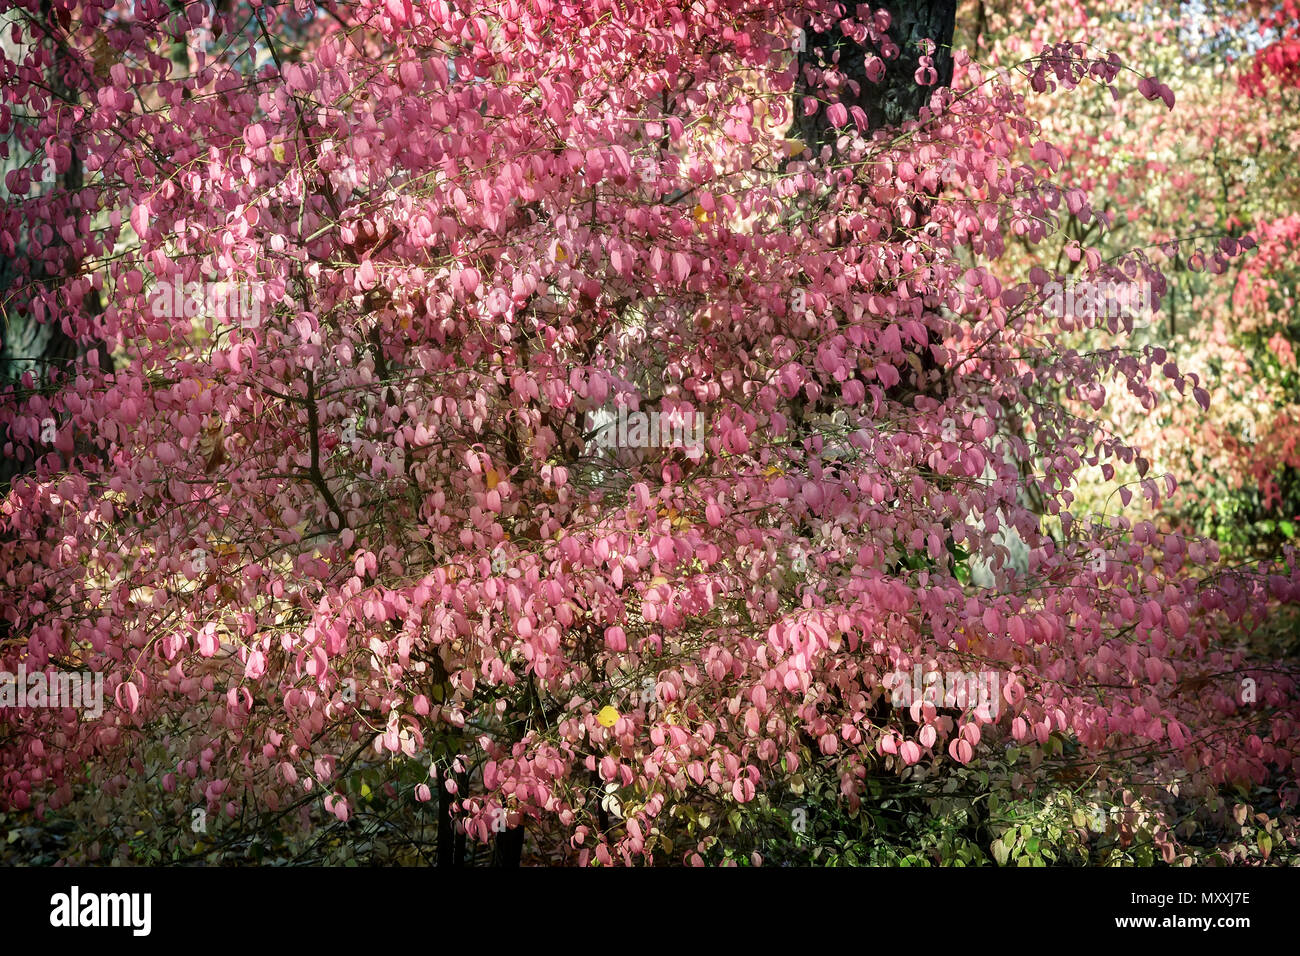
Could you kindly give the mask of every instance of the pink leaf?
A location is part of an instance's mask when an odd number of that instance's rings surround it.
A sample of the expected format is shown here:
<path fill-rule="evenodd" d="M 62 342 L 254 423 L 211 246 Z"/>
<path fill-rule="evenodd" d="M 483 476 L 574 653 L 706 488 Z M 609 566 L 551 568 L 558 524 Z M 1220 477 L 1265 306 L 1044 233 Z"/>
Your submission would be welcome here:
<path fill-rule="evenodd" d="M 117 703 L 133 715 L 138 708 L 139 700 L 139 691 L 135 684 L 131 682 L 124 682 L 118 686 L 116 693 Z"/>
<path fill-rule="evenodd" d="M 686 254 L 679 252 L 674 252 L 671 258 L 673 278 L 679 283 L 683 283 L 689 276 L 691 271 L 691 266 L 690 261 Z"/>
<path fill-rule="evenodd" d="M 736 779 L 733 785 L 732 792 L 735 799 L 741 803 L 747 803 L 754 799 L 756 789 L 754 784 L 747 775 L 742 775 Z"/>

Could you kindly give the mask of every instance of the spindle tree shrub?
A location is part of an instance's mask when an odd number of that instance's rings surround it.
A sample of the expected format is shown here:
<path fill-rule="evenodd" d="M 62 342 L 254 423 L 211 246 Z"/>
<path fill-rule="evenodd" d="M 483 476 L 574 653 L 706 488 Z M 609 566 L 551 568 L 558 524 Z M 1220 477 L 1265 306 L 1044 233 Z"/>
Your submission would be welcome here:
<path fill-rule="evenodd" d="M 1139 461 L 1139 453 L 1066 403 L 1122 388 L 1147 404 L 1206 401 L 1205 385 L 1152 348 L 1081 352 L 1058 344 L 1062 318 L 1043 309 L 1048 268 L 1004 285 L 995 264 L 1013 238 L 1033 246 L 1052 237 L 1066 216 L 1102 220 L 1081 191 L 1053 183 L 1059 154 L 1026 113 L 1026 96 L 1093 83 L 1172 102 L 1166 87 L 1081 44 L 1051 44 L 1008 70 L 984 71 L 956 51 L 962 81 L 900 126 L 874 129 L 835 68 L 796 75 L 798 32 L 830 29 L 878 52 L 861 58 L 868 83 L 893 59 L 886 11 L 828 3 L 521 2 L 243 5 L 224 13 L 146 2 L 13 6 L 25 52 L 7 57 L 3 128 L 86 172 L 77 188 L 38 189 L 38 169 L 10 172 L 0 242 L 41 262 L 8 305 L 113 351 L 111 372 L 91 352 L 63 379 L 30 374 L 3 394 L 4 451 L 31 465 L 3 499 L 3 667 L 104 673 L 107 702 L 97 718 L 70 707 L 4 710 L 0 803 L 6 811 L 81 821 L 73 858 L 140 857 L 131 835 L 158 833 L 167 858 L 253 844 L 398 813 L 436 829 L 439 861 L 457 858 L 453 826 L 475 843 L 532 832 L 537 853 L 582 863 L 715 862 L 724 851 L 699 818 L 749 814 L 813 780 L 852 815 L 888 780 L 1004 766 L 1008 744 L 1151 796 L 1150 838 L 1169 861 L 1181 850 L 1166 796 L 1268 782 L 1294 795 L 1294 674 L 1239 648 L 1237 630 L 1300 595 L 1292 554 L 1253 568 L 1219 566 L 1217 547 L 1146 520 L 1175 482 L 1154 472 L 1116 490 L 1126 510 L 1107 527 L 1071 513 L 1079 472 Z M 913 670 L 992 675 L 993 698 L 893 704 Z M 1166 289 L 1161 271 L 1140 249 L 1108 261 L 1083 243 L 1071 250 L 1081 275 Z M 824 114 L 829 134 L 815 153 L 789 134 L 795 114 Z M 54 97 L 40 80 L 56 47 L 72 97 Z M 922 50 L 914 79 L 931 84 L 937 71 Z M 698 445 L 672 428 L 701 423 Z M 1011 530 L 1027 557 L 1008 560 Z"/>

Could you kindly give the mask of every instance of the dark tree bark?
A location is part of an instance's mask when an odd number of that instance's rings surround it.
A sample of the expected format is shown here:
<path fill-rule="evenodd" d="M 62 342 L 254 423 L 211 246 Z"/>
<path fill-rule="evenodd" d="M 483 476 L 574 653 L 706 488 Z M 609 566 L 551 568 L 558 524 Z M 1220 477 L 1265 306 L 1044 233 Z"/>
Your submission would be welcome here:
<path fill-rule="evenodd" d="M 496 867 L 520 867 L 525 833 L 523 826 L 509 828 L 497 835 L 494 841 L 492 865 Z"/>
<path fill-rule="evenodd" d="M 58 322 L 37 322 L 30 308 L 30 290 L 40 286 L 54 286 L 77 269 L 78 264 L 66 255 L 62 274 L 28 255 L 25 237 L 12 257 L 0 256 L 0 365 L 0 394 L 16 385 L 25 373 L 30 372 L 38 389 L 49 388 L 72 368 L 77 360 L 91 351 L 98 351 L 100 368 L 111 369 L 111 357 L 101 342 L 79 343 L 66 334 Z M 55 96 L 71 101 L 76 94 L 62 82 L 65 54 L 61 31 L 49 0 L 42 0 L 39 19 L 24 15 L 25 26 L 35 22 L 44 42 L 53 43 L 53 62 L 48 71 L 50 88 Z M 75 139 L 71 142 L 72 158 L 69 166 L 51 185 L 67 205 L 84 186 L 84 174 Z M 35 461 L 29 457 L 21 462 L 7 457 L 0 460 L 0 493 L 8 489 L 14 478 L 31 471 Z M 1 171 L 43 160 L 25 149 L 16 134 L 9 137 L 10 155 Z M 12 11 L 3 23 L 4 55 L 12 62 L 20 62 L 26 52 L 13 41 L 9 28 L 17 14 Z M 98 295 L 90 295 L 85 302 L 86 308 L 98 309 Z M 78 441 L 78 452 L 93 452 L 86 443 Z M 64 245 L 56 233 L 55 244 Z M 37 224 L 28 221 L 29 230 Z"/>
<path fill-rule="evenodd" d="M 837 23 L 814 23 L 804 27 L 805 50 L 799 54 L 800 78 L 796 85 L 794 133 L 815 150 L 833 138 L 824 106 L 811 116 L 803 116 L 801 102 L 806 95 L 826 99 L 826 92 L 817 81 L 822 71 L 832 66 L 849 81 L 838 93 L 838 100 L 847 107 L 858 106 L 865 112 L 871 130 L 896 126 L 917 116 L 921 108 L 927 105 L 934 90 L 951 82 L 953 66 L 951 52 L 957 0 L 876 0 L 870 6 L 887 10 L 892 18 L 887 34 L 900 51 L 895 59 L 884 58 L 877 44 L 868 39 L 864 45 L 844 34 Z M 927 39 L 934 41 L 933 63 L 938 77 L 933 85 L 919 85 L 914 77 L 924 51 L 921 43 Z M 873 56 L 882 56 L 886 71 L 878 83 L 867 79 L 866 62 Z"/>
<path fill-rule="evenodd" d="M 837 101 L 848 107 L 860 107 L 867 117 L 868 131 L 896 127 L 918 116 L 937 89 L 950 85 L 953 71 L 952 44 L 955 30 L 956 0 L 878 0 L 870 6 L 889 12 L 890 22 L 886 35 L 897 49 L 896 56 L 885 57 L 887 42 L 867 37 L 864 43 L 845 33 L 835 18 L 816 18 L 804 26 L 804 50 L 798 54 L 799 76 L 794 92 L 794 120 L 790 134 L 801 139 L 816 153 L 835 139 L 827 117 L 827 103 Z M 895 401 L 912 391 L 938 395 L 944 390 L 943 376 L 931 348 L 937 341 L 932 330 L 926 346 L 919 348 L 920 369 L 886 392 Z M 916 74 L 927 51 L 936 74 L 932 84 L 918 84 Z M 866 64 L 876 55 L 884 62 L 884 73 L 875 83 L 868 78 Z M 913 206 L 917 226 L 927 220 L 929 203 L 921 198 Z M 802 101 L 810 95 L 823 103 L 812 116 L 803 116 Z M 843 81 L 833 93 L 823 83 L 827 72 L 842 74 Z M 828 409 L 829 394 L 818 405 L 823 410 Z M 897 224 L 898 238 L 904 238 L 903 225 Z"/>
<path fill-rule="evenodd" d="M 63 365 L 76 355 L 75 343 L 56 325 L 37 323 L 23 300 L 22 287 L 44 277 L 33 274 L 32 264 L 26 253 L 26 242 L 22 240 L 13 256 L 0 256 L 0 385 L 14 382 L 30 370 L 39 381 L 45 378 L 49 367 Z M 8 154 L 0 170 L 0 174 L 25 166 L 40 165 L 42 158 L 26 148 L 18 134 L 19 124 L 15 118 L 14 127 L 7 138 Z M 0 41 L 5 59 L 12 63 L 21 63 L 31 43 L 18 44 L 11 35 L 11 24 L 22 22 L 25 28 L 27 18 L 17 11 L 10 11 L 0 23 Z M 6 487 L 12 477 L 23 469 L 10 459 L 0 462 L 0 482 Z M 12 200 L 0 183 L 0 197 L 18 204 L 22 200 Z M 78 163 L 74 160 L 74 172 L 79 175 Z M 48 3 L 42 7 L 48 12 Z"/>
<path fill-rule="evenodd" d="M 467 835 L 464 829 L 458 827 L 455 833 L 452 866 L 459 868 L 466 865 Z M 463 794 L 467 793 L 469 789 L 469 773 L 462 772 L 457 775 L 458 793 Z"/>
<path fill-rule="evenodd" d="M 440 867 L 450 867 L 454 865 L 455 850 L 454 825 L 451 812 L 452 798 L 446 787 L 444 773 L 439 768 L 436 780 L 438 791 L 438 815 L 436 865 Z"/>

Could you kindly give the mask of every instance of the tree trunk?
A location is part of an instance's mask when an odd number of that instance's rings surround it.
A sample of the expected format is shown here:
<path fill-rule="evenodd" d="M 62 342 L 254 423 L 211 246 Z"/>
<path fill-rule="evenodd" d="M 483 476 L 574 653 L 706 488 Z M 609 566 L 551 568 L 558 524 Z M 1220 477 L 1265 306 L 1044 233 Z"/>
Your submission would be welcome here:
<path fill-rule="evenodd" d="M 455 863 L 455 829 L 451 812 L 452 795 L 447 790 L 443 773 L 440 768 L 437 774 L 436 783 L 438 791 L 438 812 L 436 866 L 441 867 L 452 867 Z"/>
<path fill-rule="evenodd" d="M 101 342 L 79 344 L 56 322 L 37 322 L 30 307 L 31 296 L 23 289 L 60 283 L 65 275 L 51 274 L 43 261 L 35 261 L 28 253 L 28 234 L 38 223 L 28 217 L 13 257 L 0 256 L 0 396 L 30 372 L 36 388 L 50 388 L 54 379 L 68 371 L 80 356 L 98 350 L 101 369 L 111 368 L 111 358 Z M 39 17 L 9 9 L 0 19 L 0 54 L 10 63 L 21 63 L 29 55 L 33 42 L 25 29 L 22 43 L 13 42 L 12 25 L 21 22 L 25 28 L 34 22 L 40 26 L 42 35 L 56 37 L 60 31 L 49 0 L 42 0 Z M 20 206 L 29 197 L 11 197 L 4 185 L 4 173 L 27 165 L 45 173 L 45 157 L 25 148 L 18 134 L 19 120 L 15 117 L 7 141 L 10 156 L 0 163 L 0 199 Z M 63 173 L 38 176 L 40 191 L 62 193 L 62 203 L 70 206 L 72 197 L 83 187 L 83 170 L 74 138 L 71 163 Z M 66 98 L 75 94 L 61 82 L 66 54 L 61 44 L 55 42 L 52 63 L 47 73 L 52 94 Z M 8 457 L 0 460 L 0 493 L 7 490 L 14 478 L 31 470 L 34 462 L 30 456 L 21 461 Z M 86 298 L 85 307 L 98 310 L 99 301 L 94 294 Z M 74 270 L 77 264 L 66 258 L 64 271 Z M 89 452 L 93 449 L 79 442 L 79 450 Z M 55 245 L 64 245 L 56 232 Z"/>
<path fill-rule="evenodd" d="M 860 107 L 866 115 L 870 130 L 894 127 L 918 116 L 936 89 L 950 85 L 953 71 L 952 44 L 955 26 L 956 0 L 885 0 L 879 6 L 891 15 L 887 36 L 899 48 L 896 57 L 885 58 L 879 44 L 869 38 L 863 44 L 846 35 L 837 23 L 815 21 L 804 25 L 803 50 L 798 54 L 799 76 L 794 92 L 794 120 L 790 135 L 801 138 L 815 153 L 835 139 L 827 118 L 826 99 L 836 99 L 847 107 Z M 919 347 L 920 370 L 903 376 L 903 380 L 885 392 L 892 400 L 904 399 L 909 391 L 940 397 L 944 389 L 942 373 L 930 347 L 938 341 L 931 329 L 926 346 Z M 934 42 L 931 58 L 937 76 L 931 85 L 916 82 L 926 39 Z M 821 85 L 824 71 L 832 65 L 848 81 L 834 94 Z M 886 70 L 876 83 L 867 78 L 866 64 L 873 56 L 881 57 Z M 928 216 L 928 203 L 919 201 L 913 205 L 917 229 Z M 806 96 L 823 102 L 815 114 L 804 117 L 802 103 Z M 828 392 L 813 405 L 818 411 L 831 411 L 836 397 Z M 902 224 L 897 225 L 899 239 L 904 238 Z"/>
<path fill-rule="evenodd" d="M 864 45 L 844 35 L 838 25 L 812 23 L 804 28 L 804 50 L 798 54 L 800 76 L 795 88 L 795 134 L 815 150 L 833 139 L 824 105 L 811 116 L 803 116 L 802 101 L 806 95 L 821 99 L 826 97 L 817 80 L 822 70 L 832 65 L 850 81 L 837 96 L 846 107 L 859 106 L 866 114 L 870 130 L 896 126 L 916 117 L 935 89 L 951 82 L 953 66 L 951 52 L 957 0 L 886 0 L 878 5 L 890 13 L 891 21 L 887 34 L 900 51 L 896 58 L 884 59 L 885 73 L 877 83 L 867 79 L 866 64 L 871 57 L 881 55 L 881 50 L 869 38 Z M 917 83 L 915 76 L 923 53 L 922 42 L 928 38 L 936 44 L 932 59 L 938 79 L 929 86 Z"/>
<path fill-rule="evenodd" d="M 496 867 L 520 867 L 525 834 L 525 829 L 521 826 L 509 828 L 495 837 L 492 865 Z"/>

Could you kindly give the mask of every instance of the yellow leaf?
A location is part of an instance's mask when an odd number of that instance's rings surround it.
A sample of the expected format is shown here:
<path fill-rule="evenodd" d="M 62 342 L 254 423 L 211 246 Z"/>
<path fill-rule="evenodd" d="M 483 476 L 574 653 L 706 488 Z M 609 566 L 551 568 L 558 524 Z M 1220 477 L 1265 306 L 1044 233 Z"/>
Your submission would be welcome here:
<path fill-rule="evenodd" d="M 96 35 L 91 51 L 91 58 L 94 65 L 94 71 L 97 77 L 103 81 L 108 82 L 111 66 L 119 60 L 109 41 L 107 34 L 101 32 Z"/>
<path fill-rule="evenodd" d="M 500 480 L 498 473 L 493 469 L 488 469 L 485 474 L 488 489 L 491 490 L 496 487 Z"/>
<path fill-rule="evenodd" d="M 271 152 L 276 162 L 281 163 L 285 161 L 285 146 L 281 143 L 277 142 L 272 144 L 271 148 Z"/>
<path fill-rule="evenodd" d="M 598 723 L 605 727 L 611 727 L 615 725 L 619 718 L 619 713 L 614 707 L 607 705 L 597 714 Z"/>

